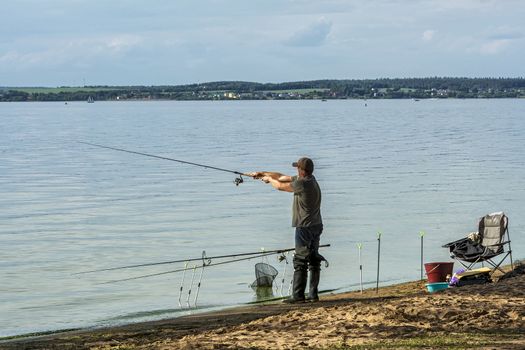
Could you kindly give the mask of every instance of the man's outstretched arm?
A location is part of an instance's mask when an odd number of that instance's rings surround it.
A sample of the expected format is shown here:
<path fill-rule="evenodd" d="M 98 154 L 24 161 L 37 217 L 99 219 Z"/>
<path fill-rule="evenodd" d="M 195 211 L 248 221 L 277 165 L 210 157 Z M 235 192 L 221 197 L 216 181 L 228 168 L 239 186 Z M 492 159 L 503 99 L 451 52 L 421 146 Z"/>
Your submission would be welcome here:
<path fill-rule="evenodd" d="M 265 183 L 269 183 L 273 186 L 272 187 L 278 190 L 288 192 L 294 192 L 294 190 L 292 186 L 291 181 L 291 177 L 288 176 L 281 176 L 277 179 L 270 176 L 265 176 L 261 178 Z M 281 181 L 281 178 L 285 177 L 283 178 L 287 179 L 285 178 L 290 178 L 290 180 L 288 181 Z"/>
<path fill-rule="evenodd" d="M 248 173 L 248 175 L 256 179 L 261 179 L 266 176 L 266 177 L 270 177 L 281 182 L 290 182 L 292 181 L 292 177 L 288 175 L 285 175 L 281 173 L 277 172 L 251 172 L 253 173 Z"/>

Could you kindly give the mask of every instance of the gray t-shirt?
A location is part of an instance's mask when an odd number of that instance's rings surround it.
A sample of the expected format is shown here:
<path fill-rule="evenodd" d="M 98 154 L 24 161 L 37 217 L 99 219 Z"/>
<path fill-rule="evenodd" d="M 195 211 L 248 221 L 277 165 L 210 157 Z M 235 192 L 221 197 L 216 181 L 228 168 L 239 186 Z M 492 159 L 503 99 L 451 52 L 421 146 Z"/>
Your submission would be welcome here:
<path fill-rule="evenodd" d="M 294 195 L 292 211 L 292 227 L 307 227 L 317 225 L 322 223 L 321 213 L 320 209 L 321 203 L 321 190 L 314 176 L 312 175 L 301 178 L 293 175 L 291 185 L 294 191 Z"/>

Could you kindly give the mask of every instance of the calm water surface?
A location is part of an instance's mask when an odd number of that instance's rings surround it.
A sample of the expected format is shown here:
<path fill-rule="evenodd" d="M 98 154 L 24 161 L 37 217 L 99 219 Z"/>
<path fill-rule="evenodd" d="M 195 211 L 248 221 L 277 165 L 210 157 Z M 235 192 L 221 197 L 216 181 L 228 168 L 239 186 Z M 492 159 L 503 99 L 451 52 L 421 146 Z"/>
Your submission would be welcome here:
<path fill-rule="evenodd" d="M 333 245 L 322 252 L 332 264 L 322 274 L 321 289 L 354 290 L 359 282 L 358 245 L 361 241 L 364 282 L 375 282 L 377 262 L 376 231 L 382 231 L 381 284 L 386 284 L 420 278 L 420 231 L 424 229 L 424 261 L 448 260 L 448 253 L 439 246 L 476 230 L 477 218 L 492 211 L 505 211 L 510 219 L 510 230 L 515 258 L 524 258 L 525 206 L 525 100 L 503 100 L 431 100 L 359 101 L 118 102 L 76 103 L 1 103 L 0 113 L 0 336 L 77 327 L 90 327 L 170 317 L 249 302 L 258 299 L 249 285 L 255 279 L 254 266 L 260 258 L 205 269 L 196 309 L 184 306 L 192 270 L 186 272 L 182 308 L 178 304 L 182 273 L 177 273 L 112 284 L 100 284 L 108 281 L 182 268 L 182 264 L 74 275 L 83 271 L 126 265 L 200 257 L 204 249 L 208 256 L 293 247 L 293 231 L 290 225 L 291 194 L 274 191 L 268 185 L 248 179 L 237 188 L 233 183 L 234 175 L 161 160 L 87 146 L 76 141 L 91 142 L 241 171 L 270 170 L 293 174 L 290 163 L 305 154 L 313 158 L 317 166 L 315 173 L 323 189 L 324 242 Z M 280 296 L 280 284 L 286 264 L 271 256 L 267 261 L 280 271 L 273 294 Z M 292 269 L 287 265 L 283 290 L 286 295 Z"/>

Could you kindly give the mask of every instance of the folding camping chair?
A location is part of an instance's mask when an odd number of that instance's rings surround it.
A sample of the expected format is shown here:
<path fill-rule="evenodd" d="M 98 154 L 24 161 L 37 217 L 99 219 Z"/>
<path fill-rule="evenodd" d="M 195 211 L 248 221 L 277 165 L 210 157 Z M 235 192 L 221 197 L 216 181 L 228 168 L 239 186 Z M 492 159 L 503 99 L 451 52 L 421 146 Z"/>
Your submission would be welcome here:
<path fill-rule="evenodd" d="M 450 253 L 451 258 L 457 261 L 467 269 L 465 270 L 471 270 L 474 265 L 478 263 L 486 263 L 492 266 L 491 274 L 498 270 L 505 272 L 499 267 L 507 257 L 510 256 L 511 268 L 513 263 L 510 237 L 508 227 L 508 218 L 502 211 L 496 213 L 488 214 L 480 218 L 478 226 L 478 231 L 471 233 L 468 237 L 443 245 L 443 248 L 448 248 Z"/>

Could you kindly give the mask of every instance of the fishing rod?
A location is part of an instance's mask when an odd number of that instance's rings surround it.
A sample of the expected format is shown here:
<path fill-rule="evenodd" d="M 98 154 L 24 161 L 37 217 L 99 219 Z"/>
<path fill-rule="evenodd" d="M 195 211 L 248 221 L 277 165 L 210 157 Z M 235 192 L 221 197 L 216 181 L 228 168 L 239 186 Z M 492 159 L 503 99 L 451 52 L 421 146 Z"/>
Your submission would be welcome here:
<path fill-rule="evenodd" d="M 236 186 L 237 186 L 245 181 L 242 176 L 253 177 L 246 173 L 241 172 L 207 165 L 176 159 L 168 157 L 161 156 L 145 153 L 113 147 L 97 144 L 88 142 L 76 141 L 79 143 L 96 147 L 118 151 L 145 156 L 148 157 L 166 160 L 172 161 L 176 162 L 200 167 L 219 171 L 232 173 L 240 176 L 235 178 L 234 182 Z"/>
<path fill-rule="evenodd" d="M 204 250 L 201 258 L 194 258 L 168 261 L 131 265 L 109 268 L 86 271 L 75 273 L 73 275 L 85 274 L 98 272 L 111 271 L 115 270 L 136 268 L 179 263 L 187 263 L 195 261 L 210 261 L 214 259 L 233 258 L 252 255 L 258 255 L 254 257 L 258 257 L 264 254 L 272 255 L 275 254 L 279 254 L 295 250 L 295 248 L 290 248 L 286 249 L 283 249 L 264 251 L 253 252 L 223 255 L 207 257 Z M 321 245 L 318 247 L 330 247 L 330 244 L 326 244 L 325 245 Z"/>
<path fill-rule="evenodd" d="M 100 283 L 98 284 L 109 284 L 133 280 L 151 277 L 180 272 L 188 270 L 188 267 L 162 272 L 138 276 L 129 278 L 114 280 L 109 281 Z M 211 266 L 216 266 L 236 262 L 243 261 L 266 256 L 274 254 L 275 253 L 267 253 L 256 256 L 252 256 L 236 259 L 215 263 L 204 264 L 200 266 L 194 266 L 190 269 L 198 269 Z"/>
<path fill-rule="evenodd" d="M 289 248 L 291 249 L 269 251 L 267 252 L 263 252 L 256 256 L 250 256 L 237 259 L 230 260 L 216 263 L 211 263 L 211 258 L 207 258 L 208 262 L 203 261 L 203 264 L 200 266 L 194 266 L 190 269 L 204 269 L 205 267 L 216 266 L 237 262 L 242 261 L 248 260 L 256 258 L 268 256 L 285 252 L 295 250 L 295 248 Z M 162 272 L 144 275 L 122 279 L 114 280 L 109 281 L 100 283 L 98 284 L 111 284 L 115 283 L 128 281 L 145 278 L 181 272 L 188 270 L 187 265 L 186 267 L 179 269 Z M 329 244 L 318 246 L 321 247 L 328 247 L 331 245 Z"/>

